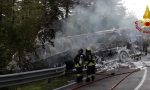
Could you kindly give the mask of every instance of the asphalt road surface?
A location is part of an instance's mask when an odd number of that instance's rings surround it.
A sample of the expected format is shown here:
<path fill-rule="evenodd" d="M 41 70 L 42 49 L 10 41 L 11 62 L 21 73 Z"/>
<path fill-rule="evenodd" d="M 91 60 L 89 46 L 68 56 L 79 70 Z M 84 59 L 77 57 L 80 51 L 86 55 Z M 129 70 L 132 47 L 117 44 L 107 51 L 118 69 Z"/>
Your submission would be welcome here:
<path fill-rule="evenodd" d="M 148 85 L 147 83 L 147 87 L 144 87 L 140 84 L 142 81 L 145 70 L 141 70 L 143 71 L 139 71 L 131 74 L 129 73 L 121 75 L 113 76 L 111 78 L 111 76 L 107 78 L 101 80 L 101 78 L 103 78 L 107 76 L 96 75 L 96 80 L 95 82 L 87 83 L 84 82 L 79 84 L 73 85 L 65 89 L 62 90 L 134 90 L 138 87 L 140 87 L 136 90 L 150 90 L 150 86 L 148 89 Z M 121 71 L 125 71 L 127 70 L 123 70 Z M 150 85 L 150 81 L 148 81 L 149 83 Z M 145 83 L 144 81 L 143 85 Z M 150 70 L 149 68 L 148 70 Z M 121 73 L 120 71 L 119 73 Z"/>
<path fill-rule="evenodd" d="M 81 83 L 72 85 L 66 88 L 60 89 L 61 90 L 150 90 L 150 67 L 146 67 L 141 70 L 134 72 L 136 70 L 125 68 L 120 68 L 116 73 L 116 75 L 110 75 L 111 72 L 98 74 L 96 76 L 96 80 L 93 82 L 87 83 L 84 81 Z M 144 57 L 142 61 L 146 63 L 144 64 L 150 63 L 150 56 L 149 56 L 145 58 Z M 124 72 L 128 72 L 129 73 L 124 73 Z M 125 74 L 122 74 L 123 73 Z"/>

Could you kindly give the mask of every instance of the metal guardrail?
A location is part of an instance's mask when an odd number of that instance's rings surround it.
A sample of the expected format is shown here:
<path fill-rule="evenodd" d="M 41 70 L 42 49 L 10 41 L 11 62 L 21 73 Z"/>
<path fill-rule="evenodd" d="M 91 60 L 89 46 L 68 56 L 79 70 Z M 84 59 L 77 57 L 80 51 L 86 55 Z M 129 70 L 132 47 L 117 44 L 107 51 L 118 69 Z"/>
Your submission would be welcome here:
<path fill-rule="evenodd" d="M 65 68 L 66 66 L 65 65 L 60 67 L 47 69 L 32 71 L 19 73 L 11 74 L 4 75 L 0 75 L 0 88 L 10 86 L 23 84 L 35 81 L 39 81 L 40 80 L 52 78 L 60 76 L 64 74 L 65 72 Z"/>

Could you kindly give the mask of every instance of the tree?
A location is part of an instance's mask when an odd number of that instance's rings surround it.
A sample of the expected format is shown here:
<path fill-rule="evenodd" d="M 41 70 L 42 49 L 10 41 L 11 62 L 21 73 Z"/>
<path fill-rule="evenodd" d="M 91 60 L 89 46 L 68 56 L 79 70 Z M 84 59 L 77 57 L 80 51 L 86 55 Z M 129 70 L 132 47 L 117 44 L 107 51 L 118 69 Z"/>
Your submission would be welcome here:
<path fill-rule="evenodd" d="M 0 43 L 1 41 L 0 46 L 0 68 L 5 68 L 5 67 L 11 59 L 12 53 L 12 51 L 8 48 L 7 43 L 8 40 L 7 37 L 8 36 L 7 33 L 12 30 L 13 25 L 12 22 L 12 18 L 13 14 L 12 16 L 13 8 L 12 10 L 13 4 L 14 6 L 14 0 L 13 1 L 11 0 L 6 0 L 8 1 L 4 0 L 1 0 L 0 3 Z"/>
<path fill-rule="evenodd" d="M 23 64 L 26 62 L 26 54 L 29 53 L 34 53 L 36 48 L 36 41 L 38 35 L 40 39 L 42 41 L 44 41 L 43 44 L 47 41 L 51 43 L 53 46 L 53 41 L 51 40 L 55 38 L 55 32 L 59 30 L 59 28 L 57 28 L 60 23 L 61 19 L 63 19 L 63 12 L 60 10 L 61 4 L 62 3 L 58 0 L 1 0 L 0 3 L 0 49 L 0 60 L 1 58 L 0 64 L 0 68 L 5 68 L 9 61 L 11 61 L 13 56 L 17 57 L 20 59 L 17 61 L 19 64 L 21 69 L 24 70 L 25 66 L 27 66 Z"/>
<path fill-rule="evenodd" d="M 22 69 L 24 68 L 22 64 L 23 64 L 25 60 L 26 62 L 25 57 L 26 53 L 33 52 L 34 52 L 35 48 L 35 40 L 37 36 L 37 34 L 40 28 L 41 12 L 40 5 L 38 0 L 29 0 L 19 1 L 9 0 L 5 2 L 4 1 L 6 0 L 4 0 L 2 6 L 2 11 L 1 9 L 3 16 L 1 21 L 0 34 L 0 41 L 2 42 L 0 46 L 4 48 L 1 48 L 1 54 L 5 54 L 3 55 L 1 55 L 4 60 L 8 57 L 10 62 L 11 59 L 12 61 L 12 56 L 16 54 L 17 52 L 17 55 L 19 58 L 18 64 L 19 62 Z M 3 65 L 3 67 L 5 66 L 7 65 Z M 6 58 L 4 58 L 5 56 Z"/>

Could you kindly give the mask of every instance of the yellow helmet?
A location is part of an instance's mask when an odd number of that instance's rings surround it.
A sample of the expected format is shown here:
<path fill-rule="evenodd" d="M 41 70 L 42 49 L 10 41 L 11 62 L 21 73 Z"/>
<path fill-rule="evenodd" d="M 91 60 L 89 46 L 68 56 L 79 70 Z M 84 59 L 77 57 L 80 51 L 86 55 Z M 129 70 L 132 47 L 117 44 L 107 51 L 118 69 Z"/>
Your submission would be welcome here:
<path fill-rule="evenodd" d="M 85 50 L 91 51 L 91 48 L 89 47 Z"/>
<path fill-rule="evenodd" d="M 86 53 L 91 53 L 91 48 L 88 47 L 86 50 Z"/>

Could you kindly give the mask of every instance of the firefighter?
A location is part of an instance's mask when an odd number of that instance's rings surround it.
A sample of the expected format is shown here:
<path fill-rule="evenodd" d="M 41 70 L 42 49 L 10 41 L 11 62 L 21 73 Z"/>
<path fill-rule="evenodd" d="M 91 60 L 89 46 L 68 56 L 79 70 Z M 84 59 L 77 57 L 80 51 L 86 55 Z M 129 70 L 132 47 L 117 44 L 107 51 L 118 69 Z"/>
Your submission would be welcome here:
<path fill-rule="evenodd" d="M 95 67 L 95 62 L 93 58 L 93 56 L 90 49 L 86 49 L 86 56 L 87 66 L 86 64 L 87 68 L 87 75 L 86 82 L 89 82 L 90 80 L 94 81 L 95 77 L 95 70 L 96 72 Z"/>
<path fill-rule="evenodd" d="M 78 83 L 82 81 L 83 77 L 83 63 L 85 59 L 85 55 L 83 53 L 83 49 L 81 49 L 77 52 L 79 53 L 75 56 L 74 60 L 76 72 L 76 82 Z"/>

